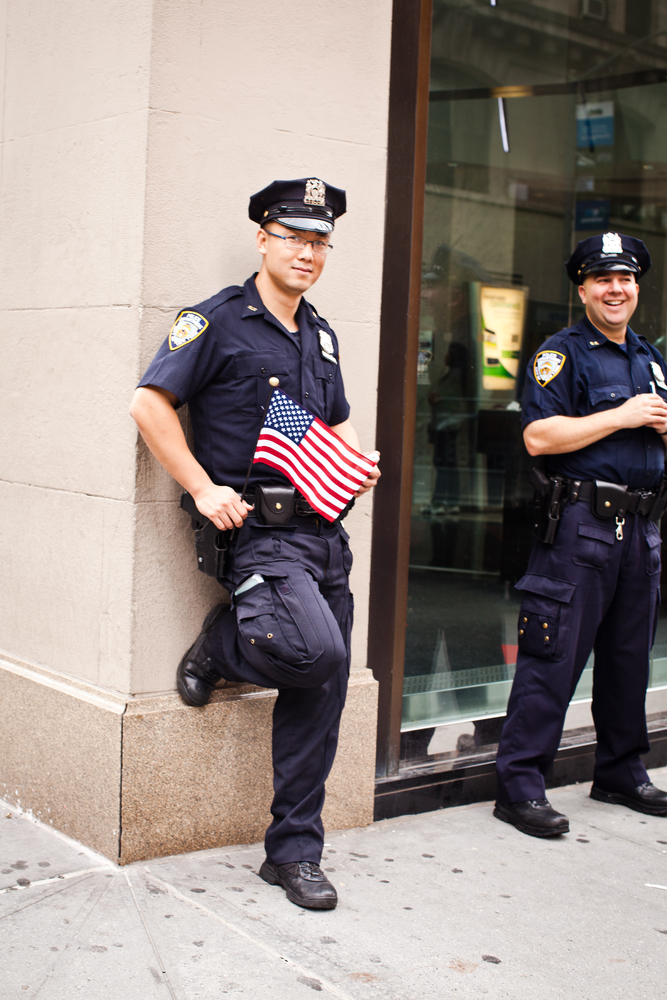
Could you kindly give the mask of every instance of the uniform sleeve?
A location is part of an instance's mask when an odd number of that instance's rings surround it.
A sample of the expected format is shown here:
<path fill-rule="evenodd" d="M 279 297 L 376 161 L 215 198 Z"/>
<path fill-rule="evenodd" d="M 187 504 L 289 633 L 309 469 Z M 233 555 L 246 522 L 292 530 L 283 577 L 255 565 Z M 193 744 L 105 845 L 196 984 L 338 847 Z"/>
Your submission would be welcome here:
<path fill-rule="evenodd" d="M 549 346 L 542 349 L 533 356 L 528 367 L 522 401 L 522 424 L 524 428 L 531 422 L 557 415 L 576 416 L 573 397 L 573 388 L 574 376 L 572 359 L 568 355 L 568 344 L 559 342 L 553 347 Z"/>
<path fill-rule="evenodd" d="M 179 405 L 186 402 L 212 380 L 221 366 L 218 338 L 212 328 L 209 317 L 194 310 L 183 310 L 174 322 L 169 335 L 161 346 L 139 383 L 139 387 L 154 385 L 167 390 L 178 398 Z"/>

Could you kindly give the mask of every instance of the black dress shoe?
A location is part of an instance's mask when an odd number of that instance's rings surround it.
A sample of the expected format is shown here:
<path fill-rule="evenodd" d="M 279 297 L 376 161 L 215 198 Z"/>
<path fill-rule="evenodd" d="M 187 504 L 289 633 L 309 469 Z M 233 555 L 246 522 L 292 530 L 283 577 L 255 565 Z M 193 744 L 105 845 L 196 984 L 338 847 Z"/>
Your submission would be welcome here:
<path fill-rule="evenodd" d="M 615 804 L 620 804 L 639 812 L 651 815 L 667 815 L 667 792 L 660 790 L 649 781 L 630 790 L 622 792 L 608 792 L 594 785 L 591 787 L 590 797 L 598 801 Z"/>
<path fill-rule="evenodd" d="M 333 909 L 337 905 L 337 891 L 316 863 L 305 861 L 276 865 L 267 861 L 261 865 L 259 876 L 271 885 L 282 885 L 290 901 L 304 908 L 321 909 Z"/>
<path fill-rule="evenodd" d="M 209 657 L 210 647 L 210 635 L 219 622 L 222 616 L 230 610 L 230 604 L 220 604 L 209 612 L 204 622 L 201 633 L 181 660 L 177 672 L 177 689 L 184 702 L 192 707 L 201 707 L 207 704 L 215 685 L 221 678 L 221 674 L 213 665 Z"/>
<path fill-rule="evenodd" d="M 503 821 L 511 824 L 521 831 L 529 835 L 543 838 L 560 835 L 569 832 L 569 822 L 567 817 L 553 809 L 546 798 L 511 803 L 504 803 L 496 802 L 493 815 Z"/>

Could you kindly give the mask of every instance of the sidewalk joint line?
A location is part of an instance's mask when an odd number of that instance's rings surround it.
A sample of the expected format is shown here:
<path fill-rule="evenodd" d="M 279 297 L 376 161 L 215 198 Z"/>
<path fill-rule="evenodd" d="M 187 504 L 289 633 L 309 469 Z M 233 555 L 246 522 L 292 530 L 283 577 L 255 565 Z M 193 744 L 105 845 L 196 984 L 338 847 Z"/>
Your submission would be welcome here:
<path fill-rule="evenodd" d="M 124 875 L 135 906 L 153 951 L 158 962 L 158 968 L 173 1000 L 178 1000 L 178 996 L 173 987 L 165 967 L 165 964 L 158 949 L 136 895 L 127 870 L 122 873 Z"/>
<path fill-rule="evenodd" d="M 118 870 L 109 865 L 105 866 L 75 871 L 61 875 L 53 876 L 41 880 L 31 881 L 27 884 L 17 884 L 4 888 L 0 889 L 0 894 L 20 891 L 29 889 L 35 887 L 46 885 L 73 878 L 98 872 L 108 871 L 109 872 L 118 873 Z"/>
<path fill-rule="evenodd" d="M 270 947 L 199 902 L 194 900 L 190 899 L 174 887 L 160 879 L 150 872 L 150 879 L 165 887 L 170 894 L 191 906 L 202 911 L 220 923 L 234 933 L 246 939 L 272 957 L 286 964 L 302 975 L 318 981 L 323 989 L 344 1000 L 356 1000 L 352 996 L 337 986 L 283 954 Z"/>

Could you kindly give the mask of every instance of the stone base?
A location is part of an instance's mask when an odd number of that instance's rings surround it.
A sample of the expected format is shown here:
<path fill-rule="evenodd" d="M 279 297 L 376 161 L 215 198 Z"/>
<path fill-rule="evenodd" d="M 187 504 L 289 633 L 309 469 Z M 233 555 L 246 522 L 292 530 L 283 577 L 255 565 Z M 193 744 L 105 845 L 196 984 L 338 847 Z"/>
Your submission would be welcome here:
<path fill-rule="evenodd" d="M 7 657 L 0 661 L 0 796 L 121 864 L 177 853 L 261 840 L 271 818 L 272 774 L 270 752 L 271 721 L 275 692 L 249 686 L 217 691 L 205 709 L 188 708 L 176 694 L 123 699 L 72 679 Z M 324 820 L 327 829 L 358 827 L 371 823 L 373 815 L 377 686 L 368 670 L 352 672 L 337 758 L 328 783 Z"/>

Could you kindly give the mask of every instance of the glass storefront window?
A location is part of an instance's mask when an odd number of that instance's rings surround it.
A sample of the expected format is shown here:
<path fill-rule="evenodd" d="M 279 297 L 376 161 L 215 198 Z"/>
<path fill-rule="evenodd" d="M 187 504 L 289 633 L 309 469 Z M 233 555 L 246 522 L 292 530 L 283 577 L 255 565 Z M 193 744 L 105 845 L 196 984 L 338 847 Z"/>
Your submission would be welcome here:
<path fill-rule="evenodd" d="M 408 613 L 402 728 L 404 755 L 483 746 L 497 742 L 514 671 L 519 594 L 512 587 L 524 571 L 532 542 L 531 489 L 525 477 L 534 461 L 524 450 L 520 427 L 520 399 L 527 360 L 548 336 L 580 318 L 580 301 L 562 266 L 578 240 L 610 228 L 645 240 L 654 266 L 642 282 L 641 303 L 631 326 L 665 351 L 666 335 L 665 239 L 667 232 L 667 0 L 541 0 L 498 0 L 434 0 L 420 331 Z M 650 678 L 653 687 L 667 686 L 667 619 L 661 619 Z M 573 700 L 590 699 L 592 660 Z"/>

